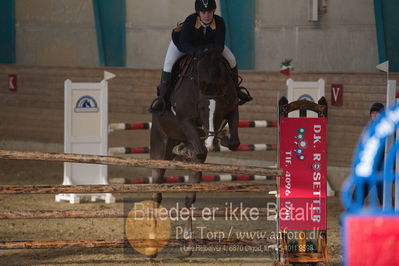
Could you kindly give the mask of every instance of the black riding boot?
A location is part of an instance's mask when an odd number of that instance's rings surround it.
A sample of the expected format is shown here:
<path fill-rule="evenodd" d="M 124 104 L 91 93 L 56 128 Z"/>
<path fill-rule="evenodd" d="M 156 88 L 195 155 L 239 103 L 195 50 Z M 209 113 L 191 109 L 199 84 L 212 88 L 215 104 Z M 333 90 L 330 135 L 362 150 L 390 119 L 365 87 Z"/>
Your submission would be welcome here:
<path fill-rule="evenodd" d="M 252 100 L 253 98 L 245 87 L 240 86 L 241 82 L 241 81 L 239 82 L 238 70 L 237 67 L 234 67 L 233 69 L 232 67 L 233 79 L 236 85 L 237 93 L 239 100 L 239 105 L 242 105 Z"/>
<path fill-rule="evenodd" d="M 162 71 L 161 80 L 160 85 L 158 91 L 158 96 L 160 96 L 153 101 L 149 110 L 151 113 L 155 113 L 164 112 L 167 106 L 168 97 L 169 91 L 169 82 L 171 77 L 171 73 L 169 72 Z"/>

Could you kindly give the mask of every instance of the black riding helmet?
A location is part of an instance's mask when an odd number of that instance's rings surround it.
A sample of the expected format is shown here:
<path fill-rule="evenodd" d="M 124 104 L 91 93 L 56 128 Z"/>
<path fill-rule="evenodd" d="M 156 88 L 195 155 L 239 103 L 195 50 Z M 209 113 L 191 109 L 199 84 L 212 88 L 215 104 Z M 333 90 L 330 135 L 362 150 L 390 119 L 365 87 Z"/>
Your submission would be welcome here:
<path fill-rule="evenodd" d="M 215 10 L 217 8 L 215 0 L 196 0 L 195 3 L 195 8 L 196 12 L 203 11 L 208 11 Z"/>

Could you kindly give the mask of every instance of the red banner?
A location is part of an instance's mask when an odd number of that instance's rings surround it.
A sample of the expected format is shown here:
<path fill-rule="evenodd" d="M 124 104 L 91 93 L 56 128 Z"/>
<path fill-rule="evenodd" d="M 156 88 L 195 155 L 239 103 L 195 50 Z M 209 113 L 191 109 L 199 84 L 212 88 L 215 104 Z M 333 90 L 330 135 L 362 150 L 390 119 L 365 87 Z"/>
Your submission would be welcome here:
<path fill-rule="evenodd" d="M 326 201 L 327 167 L 327 118 L 281 118 L 280 123 L 280 166 L 283 170 L 283 175 L 280 179 L 279 188 L 280 201 L 279 224 L 279 230 L 326 230 Z"/>

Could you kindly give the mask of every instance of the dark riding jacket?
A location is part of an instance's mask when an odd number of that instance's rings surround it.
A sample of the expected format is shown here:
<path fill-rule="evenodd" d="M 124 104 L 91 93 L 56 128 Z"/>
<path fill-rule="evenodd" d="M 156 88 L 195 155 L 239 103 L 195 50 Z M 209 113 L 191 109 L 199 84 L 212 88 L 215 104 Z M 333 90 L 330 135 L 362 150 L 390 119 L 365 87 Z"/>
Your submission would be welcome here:
<path fill-rule="evenodd" d="M 183 24 L 181 28 L 177 27 L 172 33 L 172 39 L 177 48 L 182 52 L 193 55 L 200 49 L 206 46 L 212 45 L 214 49 L 215 48 L 220 49 L 220 51 L 223 51 L 225 44 L 225 24 L 223 18 L 215 14 L 213 20 L 208 27 L 202 26 L 199 15 L 195 13 L 187 17 Z"/>

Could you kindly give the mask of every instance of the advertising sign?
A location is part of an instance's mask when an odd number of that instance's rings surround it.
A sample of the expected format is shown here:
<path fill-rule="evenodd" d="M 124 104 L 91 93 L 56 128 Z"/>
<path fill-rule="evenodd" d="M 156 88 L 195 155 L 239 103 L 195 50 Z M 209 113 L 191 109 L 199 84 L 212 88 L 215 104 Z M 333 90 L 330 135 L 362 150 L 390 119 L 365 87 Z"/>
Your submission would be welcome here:
<path fill-rule="evenodd" d="M 280 179 L 280 184 L 279 193 L 280 197 L 279 230 L 326 230 L 326 196 L 327 174 L 327 118 L 281 118 L 280 123 L 280 166 L 283 170 L 283 175 Z"/>
<path fill-rule="evenodd" d="M 331 87 L 331 104 L 334 106 L 342 106 L 343 104 L 343 85 L 341 84 L 332 84 Z"/>

